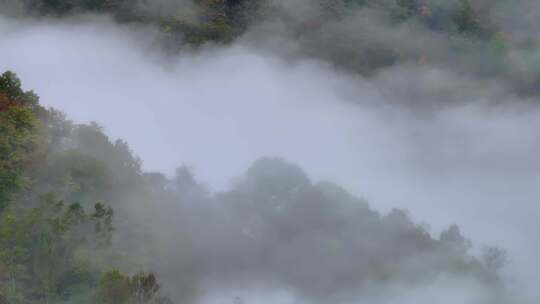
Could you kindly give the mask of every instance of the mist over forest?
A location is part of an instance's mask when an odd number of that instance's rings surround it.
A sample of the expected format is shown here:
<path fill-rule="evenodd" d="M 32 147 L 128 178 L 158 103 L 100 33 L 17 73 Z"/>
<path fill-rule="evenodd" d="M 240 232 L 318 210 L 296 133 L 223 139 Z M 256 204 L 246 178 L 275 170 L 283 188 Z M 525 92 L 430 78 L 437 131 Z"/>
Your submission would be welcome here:
<path fill-rule="evenodd" d="M 540 2 L 529 0 L 0 0 L 0 291 L 0 304 L 368 304 L 405 304 L 435 302 L 445 304 L 539 303 L 538 283 L 540 164 L 537 160 L 540 150 Z"/>

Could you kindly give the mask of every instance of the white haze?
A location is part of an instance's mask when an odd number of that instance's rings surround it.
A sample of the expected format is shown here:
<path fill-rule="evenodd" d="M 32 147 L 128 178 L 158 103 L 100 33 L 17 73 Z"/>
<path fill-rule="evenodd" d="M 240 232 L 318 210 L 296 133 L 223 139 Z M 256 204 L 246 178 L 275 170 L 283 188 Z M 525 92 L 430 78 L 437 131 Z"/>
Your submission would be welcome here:
<path fill-rule="evenodd" d="M 434 233 L 453 223 L 457 223 L 476 245 L 495 244 L 508 249 L 511 257 L 505 276 L 511 286 L 527 297 L 538 297 L 534 287 L 540 283 L 536 273 L 538 250 L 537 233 L 540 229 L 540 164 L 537 160 L 540 150 L 540 110 L 522 103 L 513 102 L 491 107 L 473 96 L 461 105 L 424 114 L 398 105 L 400 100 L 386 100 L 371 81 L 345 74 L 317 61 L 288 61 L 240 44 L 225 48 L 209 47 L 199 53 L 165 58 L 151 44 L 152 40 L 134 30 L 117 27 L 105 19 L 74 23 L 22 23 L 0 18 L 0 70 L 12 69 L 23 79 L 25 88 L 33 89 L 41 96 L 41 104 L 61 109 L 77 122 L 98 121 L 111 136 L 125 139 L 144 162 L 145 169 L 172 173 L 176 166 L 186 163 L 194 167 L 197 176 L 215 189 L 223 189 L 255 159 L 265 155 L 277 155 L 299 164 L 315 179 L 329 179 L 366 198 L 374 208 L 385 212 L 394 207 L 407 208 L 415 220 L 428 223 Z M 452 81 L 453 76 L 441 71 L 424 71 L 438 74 L 442 81 Z M 401 303 L 423 302 L 416 294 Z M 454 303 L 467 303 L 458 299 Z M 407 78 L 415 75 L 404 73 Z"/>

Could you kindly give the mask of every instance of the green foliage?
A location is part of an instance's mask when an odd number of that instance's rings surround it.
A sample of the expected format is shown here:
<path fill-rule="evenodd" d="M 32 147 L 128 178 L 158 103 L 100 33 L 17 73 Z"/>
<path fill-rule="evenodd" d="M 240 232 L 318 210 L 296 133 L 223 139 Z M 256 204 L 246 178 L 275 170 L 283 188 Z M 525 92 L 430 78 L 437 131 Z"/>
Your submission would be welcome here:
<path fill-rule="evenodd" d="M 456 25 L 458 33 L 464 33 L 478 36 L 483 34 L 483 29 L 481 25 L 480 21 L 477 16 L 469 1 L 470 0 L 460 0 L 460 7 L 457 11 L 454 16 L 454 21 Z"/>
<path fill-rule="evenodd" d="M 101 245 L 110 245 L 111 241 L 112 233 L 114 230 L 112 223 L 113 213 L 114 215 L 113 209 L 109 207 L 105 207 L 103 204 L 99 203 L 95 205 L 95 212 L 90 217 L 95 221 L 95 230 L 98 237 L 99 243 Z"/>
<path fill-rule="evenodd" d="M 451 46 L 458 40 L 458 46 L 453 49 L 459 65 L 471 69 L 505 72 L 504 60 L 506 56 L 505 43 L 497 37 L 498 28 L 490 19 L 490 5 L 478 5 L 479 1 L 460 0 L 308 0 L 315 12 L 312 16 L 300 17 L 297 21 L 280 8 L 281 3 L 269 0 L 194 0 L 190 8 L 172 6 L 171 10 L 163 13 L 153 12 L 143 7 L 152 7 L 152 1 L 126 0 L 31 0 L 27 1 L 13 0 L 22 2 L 30 14 L 41 16 L 63 16 L 80 13 L 102 13 L 114 16 L 119 22 L 153 25 L 161 31 L 165 48 L 173 53 L 186 48 L 197 47 L 210 43 L 225 44 L 231 43 L 257 23 L 283 21 L 289 33 L 301 33 L 302 38 L 299 42 L 305 52 L 364 75 L 371 75 L 383 68 L 403 62 L 425 62 L 427 57 L 431 64 L 443 63 L 441 58 L 429 58 L 420 45 L 414 54 L 404 41 L 411 38 L 380 33 L 378 28 L 371 29 L 367 27 L 354 32 L 354 37 L 348 37 L 348 29 L 335 28 L 339 23 L 352 24 L 363 18 L 381 19 L 388 22 L 375 21 L 376 27 L 401 27 L 418 26 L 416 35 L 437 36 Z M 359 37 L 371 37 L 366 46 L 354 41 Z M 494 53 L 478 60 L 477 55 L 486 51 Z M 359 18 L 358 12 L 369 13 Z"/>
<path fill-rule="evenodd" d="M 78 203 L 67 204 L 59 200 L 51 193 L 42 197 L 38 206 L 30 209 L 12 208 L 0 218 L 0 264 L 5 268 L 6 276 L 10 282 L 4 292 L 9 297 L 15 297 L 23 291 L 26 299 L 50 299 L 58 297 L 71 285 L 87 281 L 85 271 L 76 265 L 75 250 L 82 246 L 94 246 L 101 243 L 103 238 L 108 239 L 108 235 L 112 230 L 109 225 L 112 211 L 100 204 L 96 204 L 95 212 L 91 214 L 84 211 Z M 107 228 L 94 235 L 92 233 L 92 226 Z M 69 276 L 79 276 L 78 280 L 66 281 Z"/>
<path fill-rule="evenodd" d="M 255 162 L 230 190 L 214 195 L 198 182 L 188 167 L 180 167 L 172 180 L 159 173 L 143 173 L 140 161 L 122 140 L 111 141 L 98 124 L 74 125 L 56 111 L 37 111 L 40 106 L 22 102 L 19 80 L 9 73 L 3 87 L 10 97 L 1 113 L 7 117 L 0 122 L 3 133 L 0 141 L 1 165 L 12 164 L 16 175 L 27 180 L 25 192 L 17 192 L 14 183 L 2 182 L 13 203 L 0 213 L 0 291 L 11 303 L 41 303 L 45 302 L 103 304 L 163 304 L 172 302 L 160 296 L 161 286 L 153 273 L 126 274 L 110 268 L 133 269 L 151 269 L 157 273 L 175 274 L 180 277 L 179 293 L 194 293 L 197 282 L 209 270 L 231 274 L 266 276 L 309 294 L 342 289 L 342 279 L 355 287 L 367 282 L 413 281 L 430 279 L 434 274 L 449 273 L 494 279 L 506 260 L 505 252 L 488 249 L 481 263 L 469 254 L 471 244 L 456 226 L 452 226 L 435 239 L 422 227 L 414 223 L 405 211 L 395 210 L 384 216 L 372 210 L 365 201 L 328 182 L 313 183 L 302 169 L 279 158 L 262 158 Z M 39 143 L 45 143 L 41 157 L 33 158 Z M 171 229 L 155 229 L 155 222 L 171 225 Z M 430 257 L 421 263 L 410 263 L 419 257 Z"/>
<path fill-rule="evenodd" d="M 96 287 L 106 303 L 120 303 L 125 299 L 137 304 L 158 302 L 158 285 L 155 275 L 142 273 L 126 279 L 128 294 L 123 296 L 122 274 L 112 271 L 99 280 L 100 266 L 94 265 L 94 256 L 112 248 L 114 210 L 102 203 L 91 204 L 103 196 L 114 198 L 117 192 L 130 191 L 142 181 L 140 161 L 132 155 L 126 143 L 120 140 L 112 143 L 97 124 L 75 126 L 64 118 L 63 114 L 54 110 L 45 110 L 39 106 L 35 93 L 22 91 L 20 79 L 13 73 L 7 71 L 0 78 L 0 208 L 0 293 L 10 304 L 59 302 L 95 303 Z"/>
<path fill-rule="evenodd" d="M 165 298 L 157 296 L 160 288 L 160 287 L 154 274 L 150 273 L 139 273 L 131 277 L 123 274 L 118 270 L 115 269 L 104 274 L 103 275 L 99 282 L 97 292 L 97 299 L 99 303 L 108 304 L 148 304 L 152 303 L 156 304 L 161 303 L 165 303 Z"/>
<path fill-rule="evenodd" d="M 112 12 L 116 11 L 120 12 L 129 4 L 135 5 L 135 1 L 113 0 L 72 0 L 68 1 L 62 0 L 31 0 L 26 2 L 26 9 L 32 13 L 35 13 L 43 15 L 53 15 L 62 16 L 70 13 L 93 12 Z"/>
<path fill-rule="evenodd" d="M 154 274 L 150 273 L 139 273 L 131 278 L 131 286 L 135 304 L 145 304 L 154 302 L 157 298 L 158 291 L 160 290 L 161 286 L 157 283 L 157 279 Z"/>
<path fill-rule="evenodd" d="M 0 92 L 3 92 L 10 101 L 21 105 L 25 105 L 36 106 L 39 99 L 36 94 L 32 91 L 23 91 L 20 80 L 15 73 L 9 71 L 5 71 L 0 77 Z"/>
<path fill-rule="evenodd" d="M 398 22 L 403 21 L 404 21 L 413 17 L 417 16 L 419 8 L 417 1 L 413 0 L 396 0 L 395 3 L 396 4 L 392 12 L 394 20 Z"/>
<path fill-rule="evenodd" d="M 21 83 L 18 77 L 11 72 L 6 72 L 0 76 L 0 212 L 9 204 L 12 193 L 23 188 L 26 184 L 26 180 L 23 174 L 25 166 L 31 161 L 38 145 L 37 131 L 38 123 L 34 111 L 36 106 L 37 98 L 32 92 L 24 92 L 21 88 Z"/>
<path fill-rule="evenodd" d="M 115 269 L 104 274 L 100 280 L 98 286 L 97 296 L 97 300 L 101 303 L 106 304 L 123 304 L 128 303 L 132 296 L 130 277 L 123 275 L 120 271 Z"/>

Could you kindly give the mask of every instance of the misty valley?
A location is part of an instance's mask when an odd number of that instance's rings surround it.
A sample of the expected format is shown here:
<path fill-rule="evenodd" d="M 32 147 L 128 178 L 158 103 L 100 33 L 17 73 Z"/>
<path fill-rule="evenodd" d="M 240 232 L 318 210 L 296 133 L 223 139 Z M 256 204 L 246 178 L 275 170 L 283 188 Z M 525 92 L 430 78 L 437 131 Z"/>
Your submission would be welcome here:
<path fill-rule="evenodd" d="M 0 304 L 357 304 L 388 304 L 437 303 L 448 304 L 539 303 L 538 280 L 540 169 L 537 156 L 540 151 L 540 3 L 531 0 L 0 0 L 0 291 Z"/>

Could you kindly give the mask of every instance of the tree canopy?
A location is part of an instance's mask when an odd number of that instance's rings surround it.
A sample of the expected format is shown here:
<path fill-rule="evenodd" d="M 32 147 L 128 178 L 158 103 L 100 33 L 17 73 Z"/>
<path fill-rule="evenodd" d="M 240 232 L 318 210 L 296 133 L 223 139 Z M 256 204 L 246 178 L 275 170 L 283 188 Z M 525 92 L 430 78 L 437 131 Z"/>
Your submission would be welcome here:
<path fill-rule="evenodd" d="M 213 194 L 194 177 L 189 167 L 180 167 L 173 178 L 141 170 L 141 161 L 134 156 L 124 141 L 111 141 L 98 124 L 73 124 L 57 111 L 40 107 L 36 94 L 22 90 L 20 81 L 14 73 L 6 72 L 0 78 L 0 195 L 0 296 L 9 303 L 172 303 L 165 293 L 182 300 L 192 297 L 199 283 L 207 277 L 255 277 L 288 286 L 309 297 L 321 299 L 352 289 L 360 289 L 370 282 L 414 284 L 428 280 L 441 273 L 469 277 L 489 286 L 498 286 L 498 271 L 506 261 L 506 252 L 496 248 L 486 248 L 482 259 L 469 254 L 471 244 L 455 225 L 436 238 L 410 219 L 406 211 L 395 210 L 385 215 L 371 209 L 366 201 L 329 182 L 313 182 L 301 168 L 280 158 L 264 157 L 254 162 L 229 190 Z M 176 282 L 172 290 L 158 281 L 158 276 L 166 282 Z"/>

